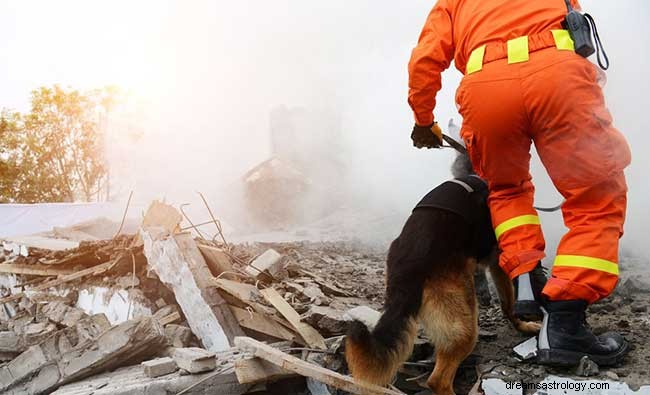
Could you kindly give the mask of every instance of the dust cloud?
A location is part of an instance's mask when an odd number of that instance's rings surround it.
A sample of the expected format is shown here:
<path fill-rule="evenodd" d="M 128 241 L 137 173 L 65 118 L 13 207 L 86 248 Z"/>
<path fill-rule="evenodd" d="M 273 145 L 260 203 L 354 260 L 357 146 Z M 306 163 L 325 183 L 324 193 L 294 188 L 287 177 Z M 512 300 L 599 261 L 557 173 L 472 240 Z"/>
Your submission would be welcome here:
<path fill-rule="evenodd" d="M 133 98 L 128 111 L 114 115 L 107 130 L 114 198 L 123 202 L 131 189 L 141 204 L 155 197 L 200 205 L 196 191 L 206 193 L 216 213 L 235 224 L 242 175 L 272 155 L 271 114 L 276 108 L 299 109 L 328 115 L 298 124 L 297 132 L 304 138 L 313 135 L 324 148 L 339 147 L 334 154 L 346 173 L 322 178 L 336 181 L 347 196 L 340 207 L 363 218 L 392 217 L 366 237 L 384 240 L 395 236 L 412 206 L 431 188 L 450 176 L 449 167 L 454 155 L 451 150 L 415 150 L 409 139 L 413 119 L 407 103 L 407 61 L 433 1 L 416 0 L 402 3 L 369 0 L 313 2 L 295 0 L 218 2 L 206 1 L 184 2 L 143 2 L 134 10 L 129 2 L 110 2 L 110 18 L 103 16 L 108 10 L 93 10 L 74 2 L 59 2 L 47 8 L 48 19 L 39 19 L 39 29 L 57 39 L 56 19 L 63 18 L 65 26 L 75 26 L 75 16 L 84 22 L 76 34 L 85 35 L 92 44 L 83 49 L 89 53 L 81 63 L 88 74 L 95 68 L 106 70 L 137 68 L 140 74 L 132 84 Z M 650 257 L 642 247 L 650 229 L 648 167 L 648 140 L 643 117 L 650 89 L 648 32 L 649 3 L 643 0 L 604 2 L 582 0 L 582 8 L 594 16 L 612 63 L 605 92 L 616 126 L 625 134 L 633 150 L 633 163 L 627 171 L 630 190 L 628 219 L 623 246 Z M 443 89 L 439 94 L 436 115 L 444 126 L 451 117 L 460 123 L 453 97 L 461 76 L 453 67 L 443 75 Z M 57 64 L 62 71 L 43 80 L 30 78 L 25 93 L 40 83 L 56 82 L 65 85 L 116 83 L 109 78 L 79 80 L 72 71 L 66 74 L 66 60 L 62 57 Z M 537 205 L 552 206 L 561 200 L 535 156 L 532 172 L 537 186 Z M 564 230 L 559 212 L 542 216 L 550 252 Z M 61 56 L 74 51 L 75 41 L 57 40 Z M 38 65 L 30 63 L 30 75 L 39 75 Z M 325 193 L 315 206 L 331 199 Z M 119 37 L 121 42 L 111 44 L 111 37 Z M 112 55 L 126 49 L 118 60 Z"/>

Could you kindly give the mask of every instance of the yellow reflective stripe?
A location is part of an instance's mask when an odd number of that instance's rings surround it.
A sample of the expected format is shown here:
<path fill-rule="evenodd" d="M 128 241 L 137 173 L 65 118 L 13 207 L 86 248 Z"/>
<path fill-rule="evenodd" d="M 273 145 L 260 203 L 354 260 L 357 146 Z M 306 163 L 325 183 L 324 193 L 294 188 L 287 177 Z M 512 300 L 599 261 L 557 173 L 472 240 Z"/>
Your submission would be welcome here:
<path fill-rule="evenodd" d="M 481 70 L 482 69 L 484 54 L 485 56 L 485 50 L 486 46 L 482 45 L 472 51 L 469 57 L 466 68 L 466 74 L 470 74 Z"/>
<path fill-rule="evenodd" d="M 505 221 L 498 225 L 495 229 L 496 238 L 498 239 L 504 233 L 514 228 L 525 225 L 540 225 L 540 221 L 538 215 L 523 215 L 521 216 L 515 217 Z"/>
<path fill-rule="evenodd" d="M 528 40 L 528 36 L 522 36 L 507 41 L 508 63 L 509 64 L 524 62 L 528 61 L 529 59 Z"/>
<path fill-rule="evenodd" d="M 556 46 L 558 50 L 567 50 L 574 51 L 574 43 L 570 36 L 569 32 L 566 30 L 551 30 L 553 35 Z"/>
<path fill-rule="evenodd" d="M 577 267 L 584 268 L 606 272 L 615 275 L 619 275 L 619 269 L 616 263 L 602 259 L 584 256 L 570 255 L 559 255 L 555 257 L 554 266 L 561 267 Z"/>

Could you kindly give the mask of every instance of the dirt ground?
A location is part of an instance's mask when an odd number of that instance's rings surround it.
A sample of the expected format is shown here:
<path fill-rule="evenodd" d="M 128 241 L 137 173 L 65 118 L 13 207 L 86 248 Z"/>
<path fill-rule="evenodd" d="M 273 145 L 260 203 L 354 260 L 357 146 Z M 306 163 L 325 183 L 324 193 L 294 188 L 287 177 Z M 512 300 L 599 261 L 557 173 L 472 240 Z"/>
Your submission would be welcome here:
<path fill-rule="evenodd" d="M 350 293 L 353 297 L 337 298 L 337 303 L 344 302 L 339 308 L 364 304 L 380 310 L 384 294 L 384 281 L 386 253 L 376 248 L 367 247 L 359 243 L 333 242 L 329 243 L 313 242 L 293 243 L 259 243 L 254 245 L 261 250 L 270 247 L 288 255 L 300 266 L 324 278 Z M 624 381 L 634 390 L 650 382 L 650 313 L 648 309 L 650 298 L 650 288 L 647 283 L 630 274 L 624 275 L 615 294 L 589 307 L 588 322 L 597 334 L 613 329 L 621 332 L 631 344 L 631 350 L 621 366 L 603 369 L 594 378 Z M 471 356 L 464 362 L 457 376 L 455 386 L 458 394 L 468 393 L 477 380 L 479 372 L 484 377 L 500 377 L 509 381 L 539 382 L 550 374 L 578 378 L 574 369 L 556 369 L 544 367 L 531 362 L 522 362 L 515 358 L 512 348 L 528 338 L 519 334 L 501 314 L 494 288 L 491 284 L 492 303 L 488 306 L 481 306 L 479 320 L 480 334 L 478 344 Z M 396 383 L 399 388 L 410 393 L 417 393 L 423 390 L 417 383 L 423 383 L 433 364 L 432 348 L 424 344 L 419 346 L 410 361 L 402 370 Z M 637 261 L 633 267 L 642 263 Z"/>

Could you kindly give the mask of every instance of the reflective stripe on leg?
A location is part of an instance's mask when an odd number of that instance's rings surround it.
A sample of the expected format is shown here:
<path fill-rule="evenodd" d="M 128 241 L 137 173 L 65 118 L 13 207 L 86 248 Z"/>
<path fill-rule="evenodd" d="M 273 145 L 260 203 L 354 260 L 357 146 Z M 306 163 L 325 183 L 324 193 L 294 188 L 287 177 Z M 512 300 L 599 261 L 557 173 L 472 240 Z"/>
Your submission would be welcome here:
<path fill-rule="evenodd" d="M 613 262 L 602 259 L 584 256 L 572 255 L 559 255 L 555 258 L 554 267 L 574 267 L 595 270 L 606 272 L 615 275 L 619 274 L 618 263 Z"/>
<path fill-rule="evenodd" d="M 498 225 L 495 229 L 495 235 L 498 240 L 502 234 L 517 227 L 527 225 L 541 225 L 538 215 L 523 215 L 521 216 L 515 217 L 505 221 Z"/>

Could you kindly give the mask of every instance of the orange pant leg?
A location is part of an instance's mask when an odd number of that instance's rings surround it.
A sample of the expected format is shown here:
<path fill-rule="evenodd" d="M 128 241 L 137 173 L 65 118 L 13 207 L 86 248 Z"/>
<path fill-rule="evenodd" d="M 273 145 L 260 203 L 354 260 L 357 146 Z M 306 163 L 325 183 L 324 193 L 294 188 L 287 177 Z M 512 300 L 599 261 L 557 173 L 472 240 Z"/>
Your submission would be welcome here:
<path fill-rule="evenodd" d="M 550 279 L 543 292 L 551 300 L 583 299 L 591 303 L 608 295 L 613 291 L 618 279 L 618 246 L 625 218 L 627 185 L 622 171 L 630 162 L 629 148 L 620 132 L 612 126 L 612 119 L 606 107 L 601 89 L 597 82 L 597 70 L 590 62 L 572 53 L 560 53 L 552 49 L 538 52 L 530 61 L 551 65 L 534 71 L 524 79 L 522 84 L 526 105 L 530 109 L 533 138 L 541 159 L 556 187 L 566 200 L 562 209 L 564 220 L 569 230 L 560 243 Z"/>
<path fill-rule="evenodd" d="M 529 132 L 529 123 L 522 98 L 520 77 L 515 71 L 521 68 L 517 65 L 508 65 L 506 60 L 485 64 L 480 72 L 468 75 L 464 79 L 457 93 L 457 102 L 463 118 L 462 136 L 467 146 L 475 171 L 488 182 L 490 190 L 488 201 L 495 230 L 501 250 L 500 265 L 511 278 L 531 270 L 544 256 L 545 243 L 538 217 L 533 207 L 534 189 L 529 171 L 531 136 Z"/>

